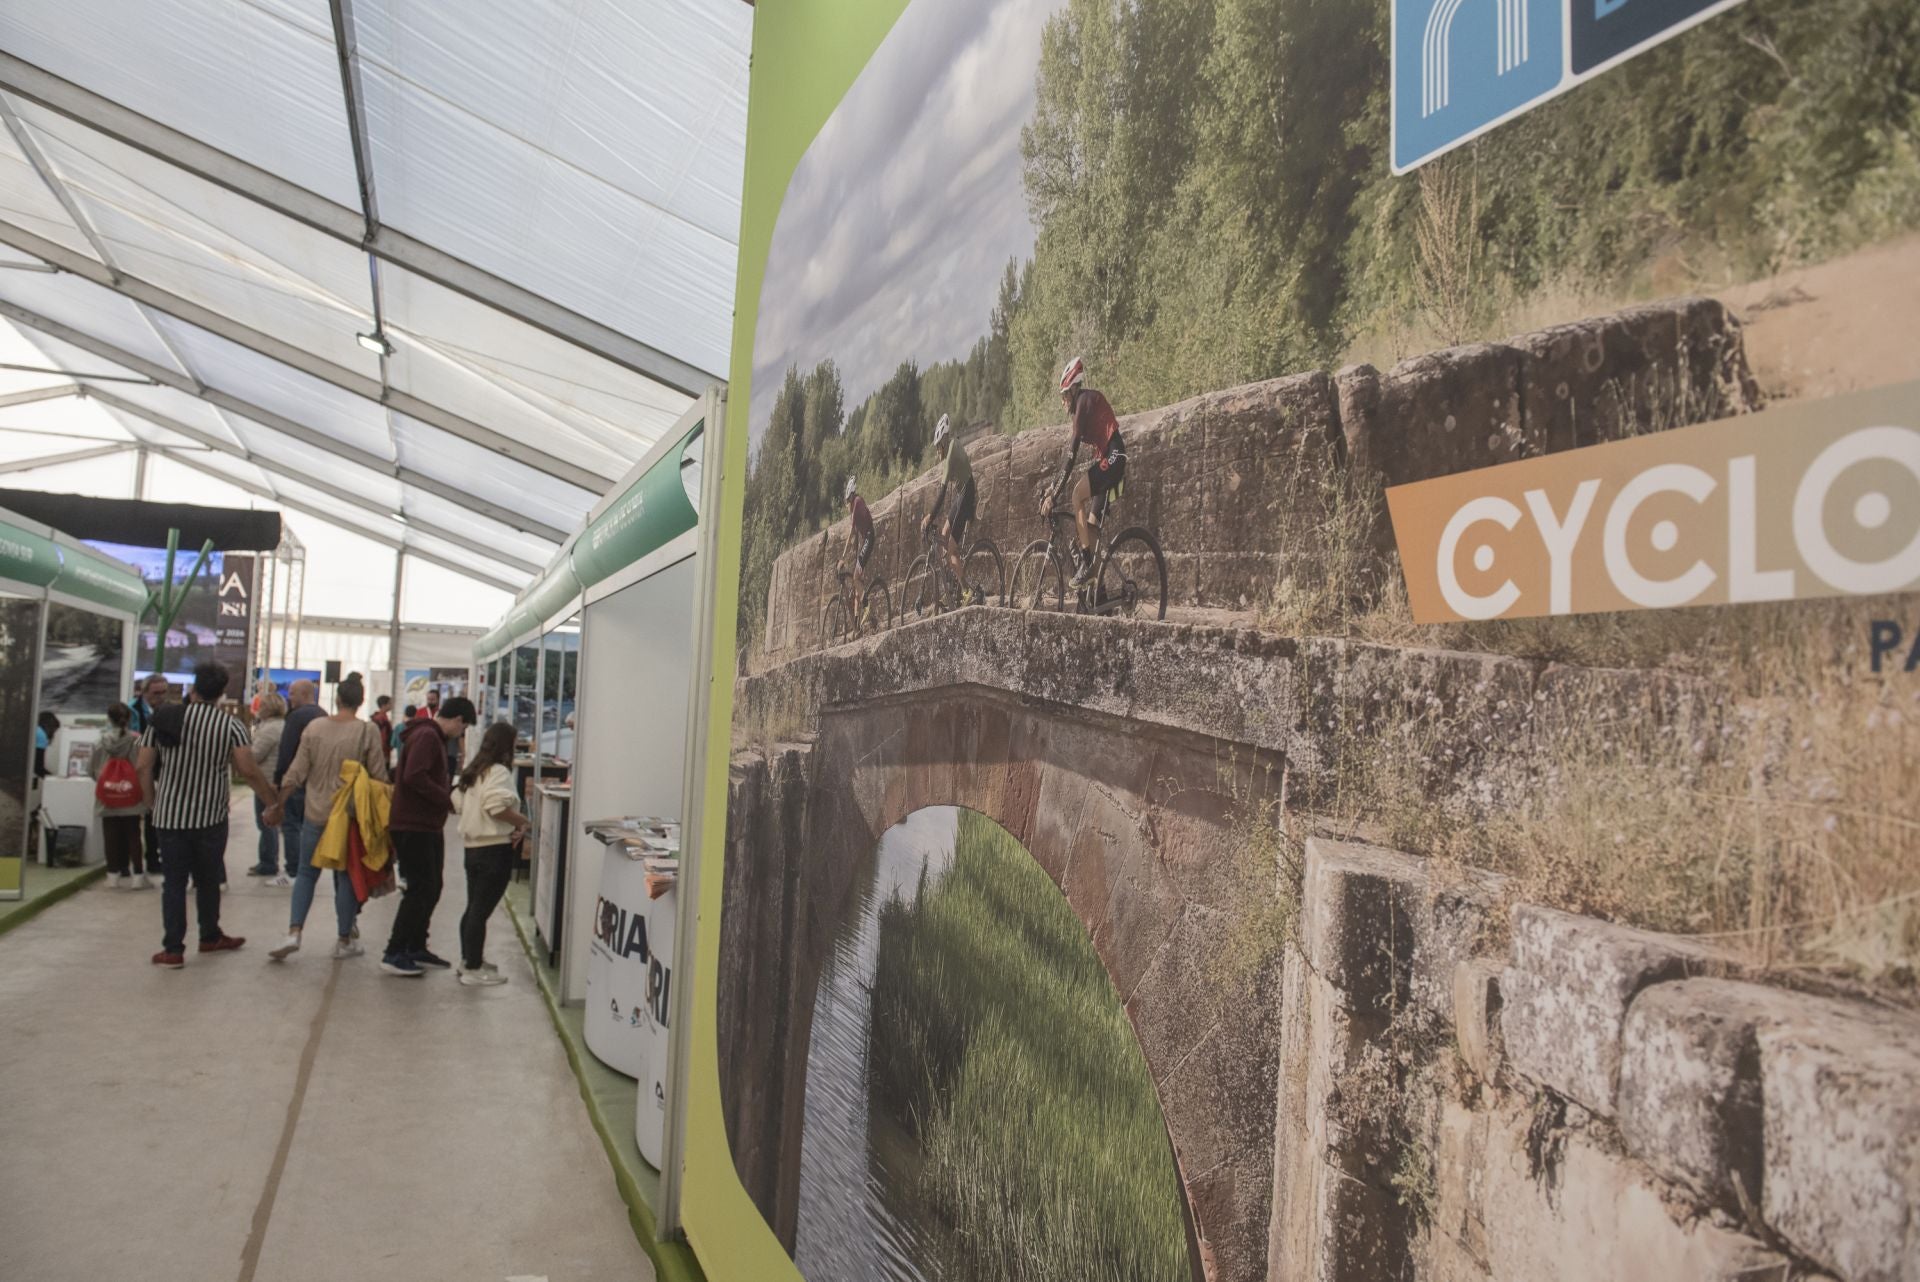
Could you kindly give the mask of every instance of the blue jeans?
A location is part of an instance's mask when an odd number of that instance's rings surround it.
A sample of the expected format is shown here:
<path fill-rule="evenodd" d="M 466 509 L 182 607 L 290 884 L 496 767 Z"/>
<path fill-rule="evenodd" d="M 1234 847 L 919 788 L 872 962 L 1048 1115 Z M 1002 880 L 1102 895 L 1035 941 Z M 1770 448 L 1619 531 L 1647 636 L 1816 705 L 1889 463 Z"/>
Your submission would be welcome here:
<path fill-rule="evenodd" d="M 289 876 L 297 876 L 300 859 L 299 854 L 302 829 L 304 825 L 306 792 L 302 788 L 293 793 L 283 804 L 283 820 L 280 828 L 286 863 Z"/>
<path fill-rule="evenodd" d="M 278 827 L 267 825 L 261 822 L 266 805 L 256 793 L 253 797 L 253 810 L 258 833 L 257 858 L 255 868 L 262 876 L 270 876 L 277 872 L 281 842 L 281 831 Z M 287 846 L 287 874 L 291 876 L 296 872 L 297 842 L 288 841 Z"/>
<path fill-rule="evenodd" d="M 194 829 L 157 829 L 164 872 L 161 898 L 163 914 L 163 952 L 177 954 L 184 952 L 186 928 L 186 895 L 189 878 L 194 882 L 200 939 L 204 942 L 220 939 L 220 869 L 224 863 L 229 828 L 226 819 L 217 824 Z"/>
<path fill-rule="evenodd" d="M 305 823 L 300 831 L 299 850 L 300 864 L 292 895 L 290 927 L 303 928 L 314 899 L 321 870 L 313 865 L 313 859 L 326 824 Z M 333 877 L 334 900 L 339 937 L 343 939 L 350 935 L 356 922 L 359 906 L 350 879 L 344 872 L 334 872 Z"/>

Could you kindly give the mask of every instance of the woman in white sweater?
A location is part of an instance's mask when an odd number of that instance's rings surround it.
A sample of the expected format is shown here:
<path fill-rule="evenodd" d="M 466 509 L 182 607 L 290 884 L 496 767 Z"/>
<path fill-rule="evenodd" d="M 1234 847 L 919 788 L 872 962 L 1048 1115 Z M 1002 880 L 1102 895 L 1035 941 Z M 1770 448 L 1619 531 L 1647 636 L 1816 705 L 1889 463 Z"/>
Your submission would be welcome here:
<path fill-rule="evenodd" d="M 483 959 L 487 920 L 504 894 L 513 872 L 516 854 L 530 821 L 520 809 L 513 781 L 514 725 L 500 720 L 489 726 L 473 759 L 460 774 L 454 797 L 464 849 L 468 904 L 460 924 L 462 959 L 456 975 L 462 985 L 488 986 L 506 983 L 506 977 Z"/>

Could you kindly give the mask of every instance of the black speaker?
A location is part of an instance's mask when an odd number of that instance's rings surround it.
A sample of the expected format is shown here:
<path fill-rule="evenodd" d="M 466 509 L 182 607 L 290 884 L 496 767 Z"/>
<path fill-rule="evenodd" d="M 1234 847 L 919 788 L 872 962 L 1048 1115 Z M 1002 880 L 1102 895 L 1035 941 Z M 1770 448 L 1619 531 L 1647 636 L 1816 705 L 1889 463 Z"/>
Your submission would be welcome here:
<path fill-rule="evenodd" d="M 327 660 L 324 667 L 324 681 L 328 684 L 337 684 L 342 680 L 341 662 L 337 660 Z"/>

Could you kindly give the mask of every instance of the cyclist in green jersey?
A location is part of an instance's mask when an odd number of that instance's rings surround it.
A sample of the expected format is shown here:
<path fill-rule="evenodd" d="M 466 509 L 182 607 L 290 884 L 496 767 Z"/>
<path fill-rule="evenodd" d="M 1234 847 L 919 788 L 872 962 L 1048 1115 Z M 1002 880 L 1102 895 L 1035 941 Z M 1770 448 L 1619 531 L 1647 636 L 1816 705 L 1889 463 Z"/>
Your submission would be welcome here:
<path fill-rule="evenodd" d="M 943 414 L 936 426 L 933 439 L 934 450 L 946 462 L 941 485 L 931 509 L 921 524 L 923 534 L 945 507 L 946 517 L 940 529 L 941 545 L 956 582 L 962 586 L 961 604 L 974 604 L 974 593 L 966 584 L 959 547 L 967 526 L 974 517 L 976 492 L 970 460 L 965 449 L 955 447 L 948 415 Z"/>

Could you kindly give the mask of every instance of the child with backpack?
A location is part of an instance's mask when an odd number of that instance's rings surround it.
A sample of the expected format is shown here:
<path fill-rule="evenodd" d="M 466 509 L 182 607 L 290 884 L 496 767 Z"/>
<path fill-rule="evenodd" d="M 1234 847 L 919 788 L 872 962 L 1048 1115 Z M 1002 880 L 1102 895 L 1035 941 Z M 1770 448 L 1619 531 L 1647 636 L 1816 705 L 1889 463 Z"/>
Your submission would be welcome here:
<path fill-rule="evenodd" d="M 144 867 L 142 849 L 142 825 L 151 803 L 141 789 L 137 769 L 140 737 L 129 730 L 133 711 L 124 703 L 116 702 L 107 709 L 109 726 L 96 743 L 90 759 L 89 772 L 95 779 L 95 815 L 100 819 L 110 884 L 120 888 L 150 889 L 153 884 Z"/>

